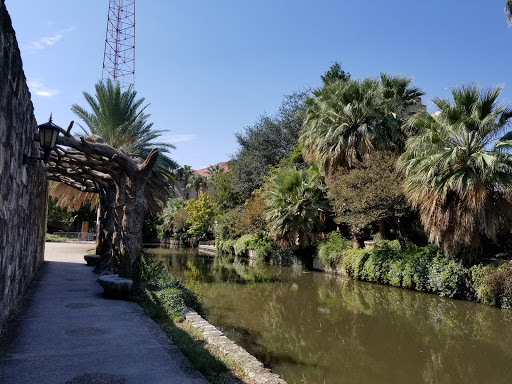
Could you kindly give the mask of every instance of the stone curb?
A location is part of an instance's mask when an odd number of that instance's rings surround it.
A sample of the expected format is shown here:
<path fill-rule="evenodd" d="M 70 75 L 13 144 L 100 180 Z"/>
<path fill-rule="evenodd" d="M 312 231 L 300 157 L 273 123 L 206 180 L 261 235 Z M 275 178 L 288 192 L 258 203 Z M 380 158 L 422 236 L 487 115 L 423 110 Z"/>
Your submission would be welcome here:
<path fill-rule="evenodd" d="M 229 339 L 220 331 L 204 319 L 194 311 L 189 309 L 184 315 L 187 322 L 195 329 L 200 331 L 207 343 L 215 347 L 219 350 L 226 356 L 239 364 L 246 375 L 257 383 L 266 384 L 288 384 L 280 376 L 272 372 L 253 356 L 244 349 Z"/>

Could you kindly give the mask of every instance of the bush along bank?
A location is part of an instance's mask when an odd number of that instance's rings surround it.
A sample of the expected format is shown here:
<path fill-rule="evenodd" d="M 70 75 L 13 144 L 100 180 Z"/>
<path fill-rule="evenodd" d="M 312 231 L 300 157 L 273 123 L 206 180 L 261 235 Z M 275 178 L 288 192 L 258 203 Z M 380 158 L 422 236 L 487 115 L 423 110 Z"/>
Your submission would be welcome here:
<path fill-rule="evenodd" d="M 226 357 L 221 351 L 207 344 L 203 336 L 185 320 L 185 312 L 190 309 L 204 316 L 204 311 L 196 294 L 188 289 L 177 279 L 168 274 L 162 264 L 155 259 L 153 255 L 144 252 L 141 257 L 141 264 L 139 273 L 135 282 L 134 298 L 145 311 L 160 327 L 190 361 L 206 378 L 210 383 L 241 383 L 245 373 L 240 368 L 238 363 Z"/>
<path fill-rule="evenodd" d="M 351 249 L 350 243 L 334 232 L 325 240 L 318 245 L 318 257 L 322 264 L 330 268 L 342 271 L 345 275 L 358 280 L 383 284 L 425 292 L 435 293 L 442 296 L 479 302 L 503 308 L 512 308 L 512 262 L 508 261 L 481 264 L 468 268 L 459 261 L 445 257 L 441 249 L 434 245 L 423 246 L 409 245 L 405 250 L 401 250 L 397 241 L 380 241 L 375 249 Z"/>

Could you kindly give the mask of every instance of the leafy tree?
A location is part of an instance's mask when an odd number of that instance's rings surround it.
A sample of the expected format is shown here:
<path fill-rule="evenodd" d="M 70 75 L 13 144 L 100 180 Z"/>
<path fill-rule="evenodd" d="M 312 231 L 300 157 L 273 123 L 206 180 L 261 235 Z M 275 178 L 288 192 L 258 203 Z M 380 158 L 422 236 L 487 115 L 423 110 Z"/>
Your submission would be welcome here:
<path fill-rule="evenodd" d="M 185 240 L 189 239 L 190 236 L 188 232 L 190 228 L 190 224 L 189 222 L 190 216 L 185 208 L 180 208 L 176 213 L 173 218 L 173 229 L 172 234 L 176 239 Z"/>
<path fill-rule="evenodd" d="M 320 163 L 323 167 L 326 177 L 330 177 L 338 167 L 352 167 L 356 162 L 365 160 L 374 150 L 399 150 L 404 147 L 405 137 L 401 129 L 402 120 L 408 113 L 408 107 L 419 104 L 418 98 L 423 94 L 419 89 L 410 87 L 411 78 L 394 77 L 383 74 L 379 80 L 368 78 L 361 81 L 334 81 L 313 92 L 314 96 L 306 100 L 307 109 L 300 141 L 303 147 L 303 155 L 307 161 Z"/>
<path fill-rule="evenodd" d="M 232 168 L 235 167 L 234 163 L 230 163 L 228 172 L 221 173 L 215 177 L 213 184 L 213 189 L 208 192 L 212 201 L 219 211 L 221 212 L 235 208 L 243 204 L 243 200 L 240 195 L 235 186 L 235 174 Z"/>
<path fill-rule="evenodd" d="M 266 218 L 266 212 L 265 199 L 259 194 L 250 198 L 246 201 L 236 225 L 237 230 L 242 234 L 250 234 L 263 235 L 268 233 Z"/>
<path fill-rule="evenodd" d="M 260 188 L 263 184 L 263 178 L 269 174 L 269 166 L 278 164 L 281 159 L 296 145 L 302 124 L 302 112 L 303 114 L 305 93 L 296 93 L 286 97 L 276 116 L 262 115 L 254 125 L 246 128 L 244 133 L 235 134 L 240 148 L 238 152 L 234 157 L 234 168 L 233 166 L 235 189 L 243 201 L 250 197 L 253 190 Z"/>
<path fill-rule="evenodd" d="M 503 131 L 512 117 L 512 110 L 497 102 L 501 87 L 481 92 L 477 85 L 468 85 L 452 90 L 453 103 L 449 100 L 435 99 L 434 103 L 439 107 L 439 112 L 432 115 L 424 112 L 412 117 L 408 122 L 408 126 L 417 130 L 417 134 L 408 139 L 406 152 L 399 158 L 398 167 L 406 174 L 405 189 L 406 196 L 413 206 L 418 208 L 422 222 L 431 242 L 442 243 L 446 256 L 459 257 L 469 264 L 478 262 L 482 255 L 482 240 L 486 237 L 494 241 L 500 229 L 510 228 L 512 217 L 512 202 L 510 193 L 512 185 L 512 159 L 506 154 L 498 152 L 491 147 Z"/>
<path fill-rule="evenodd" d="M 512 0 L 507 0 L 505 8 L 505 12 L 508 20 L 511 25 L 512 23 Z"/>
<path fill-rule="evenodd" d="M 211 233 L 211 228 L 215 218 L 215 208 L 208 194 L 206 193 L 200 195 L 197 199 L 187 201 L 185 209 L 189 216 L 188 222 L 190 226 L 188 233 L 195 236 L 200 239 L 208 237 Z"/>
<path fill-rule="evenodd" d="M 323 227 L 326 216 L 329 210 L 329 204 L 325 197 L 325 186 L 317 165 L 305 170 L 298 170 L 294 168 L 281 169 L 267 182 L 263 196 L 266 200 L 267 208 L 266 218 L 269 224 L 270 231 L 278 243 L 289 246 L 297 244 L 303 247 L 310 245 L 313 239 L 313 234 L 320 231 Z"/>
<path fill-rule="evenodd" d="M 321 76 L 322 82 L 323 80 L 324 85 L 330 84 L 335 81 L 340 80 L 345 81 L 350 80 L 350 75 L 349 73 L 344 71 L 341 67 L 341 63 L 340 63 L 336 61 L 323 76 Z"/>
<path fill-rule="evenodd" d="M 65 207 L 60 207 L 57 203 L 57 199 L 50 197 L 48 204 L 47 230 L 47 232 L 67 231 L 75 219 L 75 215 Z"/>
<path fill-rule="evenodd" d="M 374 152 L 364 163 L 360 162 L 355 164 L 353 169 L 340 169 L 334 175 L 328 192 L 328 196 L 331 202 L 336 222 L 347 224 L 351 230 L 355 241 L 360 240 L 360 234 L 372 224 L 377 223 L 383 220 L 391 226 L 402 243 L 405 247 L 399 220 L 410 213 L 402 188 L 403 178 L 395 169 L 395 165 L 397 158 L 395 154 L 387 152 Z"/>

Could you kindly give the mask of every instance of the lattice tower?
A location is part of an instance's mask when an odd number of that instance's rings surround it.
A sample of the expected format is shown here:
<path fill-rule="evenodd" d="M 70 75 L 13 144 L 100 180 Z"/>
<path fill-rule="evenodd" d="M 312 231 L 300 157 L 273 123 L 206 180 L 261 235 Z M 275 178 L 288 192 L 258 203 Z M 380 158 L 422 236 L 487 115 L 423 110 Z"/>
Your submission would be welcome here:
<path fill-rule="evenodd" d="M 111 79 L 122 87 L 126 87 L 134 84 L 135 68 L 135 0 L 110 0 L 109 5 L 103 65 L 102 80 Z"/>

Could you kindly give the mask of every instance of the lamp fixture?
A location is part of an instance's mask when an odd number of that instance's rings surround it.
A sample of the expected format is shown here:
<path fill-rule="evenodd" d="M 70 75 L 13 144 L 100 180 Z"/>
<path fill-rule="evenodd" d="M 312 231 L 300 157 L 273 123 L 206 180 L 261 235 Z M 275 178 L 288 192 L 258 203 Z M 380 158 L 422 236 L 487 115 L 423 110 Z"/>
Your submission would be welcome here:
<path fill-rule="evenodd" d="M 52 122 L 52 115 L 50 115 L 49 121 L 45 123 L 38 126 L 39 132 L 39 139 L 41 148 L 44 154 L 43 157 L 35 157 L 23 155 L 23 164 L 33 165 L 39 160 L 43 160 L 46 165 L 50 161 L 50 155 L 51 151 L 55 148 L 57 139 L 61 128 Z"/>

